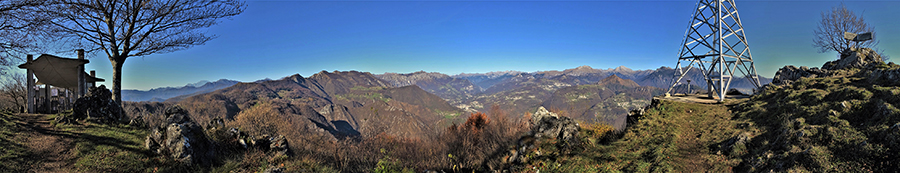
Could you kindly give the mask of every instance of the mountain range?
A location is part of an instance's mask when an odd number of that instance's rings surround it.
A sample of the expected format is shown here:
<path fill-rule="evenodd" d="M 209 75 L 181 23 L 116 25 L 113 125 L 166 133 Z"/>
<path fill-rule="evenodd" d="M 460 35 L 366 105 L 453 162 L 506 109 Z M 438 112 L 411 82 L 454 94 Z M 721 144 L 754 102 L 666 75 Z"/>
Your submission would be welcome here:
<path fill-rule="evenodd" d="M 539 107 L 557 108 L 559 104 L 553 105 L 545 105 L 547 100 L 554 96 L 556 92 L 563 88 L 587 85 L 604 85 L 602 80 L 615 75 L 615 81 L 629 81 L 626 86 L 639 86 L 644 88 L 636 90 L 632 87 L 616 87 L 609 90 L 616 93 L 626 93 L 627 98 L 622 98 L 614 105 L 622 105 L 620 110 L 595 112 L 599 114 L 616 114 L 620 117 L 624 116 L 626 110 L 643 106 L 647 103 L 639 104 L 632 104 L 623 102 L 643 100 L 649 100 L 652 95 L 658 95 L 664 93 L 672 84 L 675 68 L 663 67 L 653 70 L 635 70 L 622 66 L 606 69 L 595 69 L 589 66 L 581 66 L 576 68 L 559 71 L 544 71 L 532 72 L 506 71 L 482 73 L 464 73 L 456 75 L 448 75 L 439 73 L 422 71 L 407 74 L 387 73 L 376 76 L 397 87 L 401 86 L 416 85 L 427 91 L 443 98 L 451 104 L 468 112 L 486 111 L 495 104 L 515 115 L 519 115 L 529 112 L 533 112 Z M 697 70 L 692 70 L 687 73 L 682 81 L 673 92 L 678 93 L 686 92 L 686 81 L 691 79 L 693 91 L 700 91 L 705 89 L 703 74 Z M 752 93 L 753 84 L 744 78 L 737 78 L 732 81 L 731 87 L 746 93 Z M 771 82 L 770 78 L 760 77 L 761 86 Z M 647 92 L 643 94 L 631 94 L 636 92 Z M 597 118 L 586 118 L 583 120 L 594 120 Z M 578 110 L 580 115 L 585 111 Z M 567 92 L 574 90 L 563 90 Z"/>
<path fill-rule="evenodd" d="M 196 83 L 188 84 L 182 87 L 168 87 L 156 88 L 144 91 L 138 90 L 122 90 L 122 99 L 125 101 L 153 101 L 160 102 L 172 98 L 180 96 L 188 96 L 206 93 L 231 86 L 240 82 L 238 81 L 223 79 L 212 82 L 204 80 Z"/>
<path fill-rule="evenodd" d="M 126 110 L 132 114 L 145 115 L 159 115 L 160 107 L 180 104 L 202 122 L 216 118 L 235 120 L 243 116 L 252 116 L 249 111 L 261 107 L 280 116 L 293 127 L 302 131 L 328 136 L 334 139 L 384 133 L 396 136 L 424 139 L 435 131 L 463 121 L 468 113 L 486 112 L 494 105 L 516 117 L 522 116 L 542 106 L 582 121 L 601 122 L 610 124 L 619 129 L 623 128 L 627 111 L 648 105 L 651 96 L 663 94 L 671 83 L 674 72 L 672 68 L 664 67 L 654 70 L 634 70 L 624 67 L 605 69 L 595 69 L 588 66 L 558 71 L 520 72 L 514 71 L 450 75 L 423 71 L 405 74 L 389 73 L 374 75 L 367 72 L 348 71 L 320 72 L 307 78 L 295 75 L 276 80 L 262 80 L 251 83 L 239 83 L 235 81 L 223 80 L 207 83 L 199 87 L 189 85 L 184 87 L 156 89 L 147 92 L 172 93 L 166 103 L 126 103 Z M 684 78 L 702 82 L 702 74 L 694 70 Z M 750 84 L 745 80 L 737 80 L 731 85 L 735 88 L 749 88 Z M 175 97 L 176 90 L 187 94 Z M 772 79 L 762 78 L 763 85 Z M 694 88 L 704 88 L 694 84 Z M 215 86 L 223 89 L 214 90 Z"/>
<path fill-rule="evenodd" d="M 159 108 L 176 104 L 181 105 L 202 124 L 216 118 L 234 121 L 259 116 L 256 112 L 267 112 L 285 121 L 272 123 L 288 123 L 292 128 L 305 133 L 313 133 L 340 139 L 368 134 L 373 135 L 381 133 L 410 138 L 424 138 L 437 125 L 448 126 L 457 120 L 463 111 L 449 104 L 441 98 L 414 86 L 395 87 L 367 72 L 348 71 L 344 72 L 329 72 L 323 71 L 306 78 L 296 74 L 277 80 L 270 80 L 251 83 L 239 83 L 226 88 L 207 93 L 190 96 L 178 101 L 167 101 L 167 103 L 131 102 L 126 103 L 126 110 L 133 115 L 142 115 L 146 116 L 159 115 Z M 252 111 L 264 108 L 266 111 Z"/>

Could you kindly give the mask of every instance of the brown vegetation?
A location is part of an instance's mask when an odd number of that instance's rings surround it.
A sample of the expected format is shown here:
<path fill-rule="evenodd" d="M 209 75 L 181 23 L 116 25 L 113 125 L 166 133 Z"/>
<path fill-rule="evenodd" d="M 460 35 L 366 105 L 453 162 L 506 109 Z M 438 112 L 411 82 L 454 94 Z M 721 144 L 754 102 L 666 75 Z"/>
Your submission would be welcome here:
<path fill-rule="evenodd" d="M 515 121 L 507 118 L 505 112 L 500 109 L 498 105 L 493 105 L 489 116 L 483 113 L 474 113 L 470 115 L 466 122 L 462 125 L 453 125 L 449 127 L 443 138 L 449 147 L 448 152 L 451 162 L 451 168 L 455 170 L 476 170 L 488 168 L 489 169 L 499 167 L 502 162 L 498 158 L 505 154 L 507 150 L 513 148 L 515 144 L 514 141 L 526 130 L 524 124 L 519 121 Z"/>
<path fill-rule="evenodd" d="M 8 109 L 14 112 L 23 112 L 26 103 L 26 88 L 25 79 L 24 75 L 20 74 L 14 74 L 9 76 L 2 82 L 0 82 L 0 109 Z"/>
<path fill-rule="evenodd" d="M 313 131 L 298 129 L 294 123 L 298 121 L 297 116 L 281 115 L 276 113 L 277 104 L 269 103 L 262 103 L 236 115 L 234 121 L 228 121 L 226 126 L 237 127 L 251 135 L 280 134 L 285 136 L 289 141 L 296 156 L 293 160 L 307 160 L 302 163 L 324 163 L 343 172 L 365 172 L 370 171 L 374 168 L 388 168 L 383 165 L 392 165 L 396 168 L 411 168 L 417 170 L 480 170 L 489 169 L 500 165 L 500 157 L 510 148 L 525 129 L 524 123 L 506 117 L 506 113 L 495 106 L 489 114 L 479 113 L 474 113 L 469 116 L 466 122 L 458 125 L 454 124 L 443 132 L 435 132 L 434 137 L 425 139 L 400 137 L 383 132 L 371 136 L 367 135 L 356 138 L 330 139 Z M 242 163 L 242 167 L 255 165 L 248 163 Z"/>

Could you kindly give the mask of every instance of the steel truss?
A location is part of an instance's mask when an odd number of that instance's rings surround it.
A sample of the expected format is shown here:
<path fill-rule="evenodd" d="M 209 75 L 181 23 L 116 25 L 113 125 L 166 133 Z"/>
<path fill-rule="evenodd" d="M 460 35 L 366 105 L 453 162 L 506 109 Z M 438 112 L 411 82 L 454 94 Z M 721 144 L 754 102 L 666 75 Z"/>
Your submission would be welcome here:
<path fill-rule="evenodd" d="M 740 72 L 747 79 L 758 89 L 760 87 L 759 78 L 756 71 L 749 48 L 734 0 L 699 0 L 689 26 L 686 31 L 675 70 L 676 79 L 666 93 L 667 96 L 689 71 L 695 68 L 702 71 L 707 83 L 707 88 L 710 98 L 717 96 L 720 101 L 724 101 L 724 96 L 729 88 L 736 71 Z M 682 67 L 683 62 L 689 65 Z"/>

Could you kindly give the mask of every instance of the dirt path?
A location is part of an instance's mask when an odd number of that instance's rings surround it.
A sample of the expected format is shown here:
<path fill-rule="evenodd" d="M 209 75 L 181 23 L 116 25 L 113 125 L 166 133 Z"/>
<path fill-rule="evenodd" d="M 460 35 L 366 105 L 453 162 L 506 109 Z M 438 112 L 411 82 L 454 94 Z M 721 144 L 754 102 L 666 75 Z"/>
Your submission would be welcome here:
<path fill-rule="evenodd" d="M 687 103 L 691 103 L 712 104 L 716 104 L 720 102 L 716 99 L 719 97 L 710 98 L 705 94 L 693 94 L 691 95 L 679 94 L 668 96 L 656 96 L 655 98 L 680 102 Z M 737 95 L 726 95 L 726 105 L 730 102 L 734 102 L 734 100 L 744 99 L 749 98 L 749 96 Z"/>
<path fill-rule="evenodd" d="M 18 114 L 18 116 L 23 117 L 25 127 L 31 129 L 19 135 L 25 135 L 25 141 L 29 149 L 32 154 L 29 159 L 37 162 L 31 166 L 28 172 L 74 172 L 70 169 L 75 159 L 73 151 L 74 143 L 71 135 L 56 128 L 50 123 L 51 119 L 45 114 Z"/>

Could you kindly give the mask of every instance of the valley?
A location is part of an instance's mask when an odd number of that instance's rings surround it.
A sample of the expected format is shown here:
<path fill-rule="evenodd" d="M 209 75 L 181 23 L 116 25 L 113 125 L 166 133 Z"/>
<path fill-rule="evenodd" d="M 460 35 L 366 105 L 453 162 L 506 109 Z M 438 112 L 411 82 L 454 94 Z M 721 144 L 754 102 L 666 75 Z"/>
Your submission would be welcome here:
<path fill-rule="evenodd" d="M 375 75 L 365 72 L 347 71 L 321 72 L 306 78 L 299 75 L 288 76 L 278 80 L 262 80 L 251 83 L 240 83 L 218 90 L 172 97 L 164 103 L 140 102 L 129 102 L 125 108 L 130 114 L 146 116 L 160 115 L 164 107 L 176 104 L 184 105 L 191 114 L 199 116 L 201 124 L 214 118 L 232 120 L 245 110 L 263 103 L 270 103 L 276 113 L 296 120 L 296 128 L 305 128 L 309 131 L 325 131 L 335 139 L 364 134 L 377 134 L 385 131 L 389 134 L 403 137 L 428 138 L 428 134 L 464 120 L 468 114 L 488 111 L 494 105 L 508 113 L 514 119 L 518 119 L 542 106 L 580 121 L 610 124 L 617 129 L 625 128 L 625 117 L 628 111 L 649 105 L 651 96 L 663 94 L 673 79 L 661 77 L 674 74 L 671 68 L 664 67 L 654 70 L 632 70 L 623 66 L 607 69 L 597 69 L 587 66 L 559 71 L 521 72 L 513 71 L 451 75 L 422 71 L 408 74 L 388 73 Z M 745 80 L 738 80 L 733 84 L 735 88 L 753 87 Z M 702 81 L 702 75 L 696 70 L 686 78 Z M 208 83 L 202 86 L 226 85 L 232 81 L 220 80 L 215 83 Z M 196 87 L 187 86 L 182 88 L 167 88 L 150 90 L 189 90 Z M 694 91 L 701 91 L 704 87 L 694 85 Z M 772 79 L 762 78 L 766 83 Z M 148 122 L 157 122 L 148 118 Z M 297 116 L 305 118 L 291 118 Z"/>

